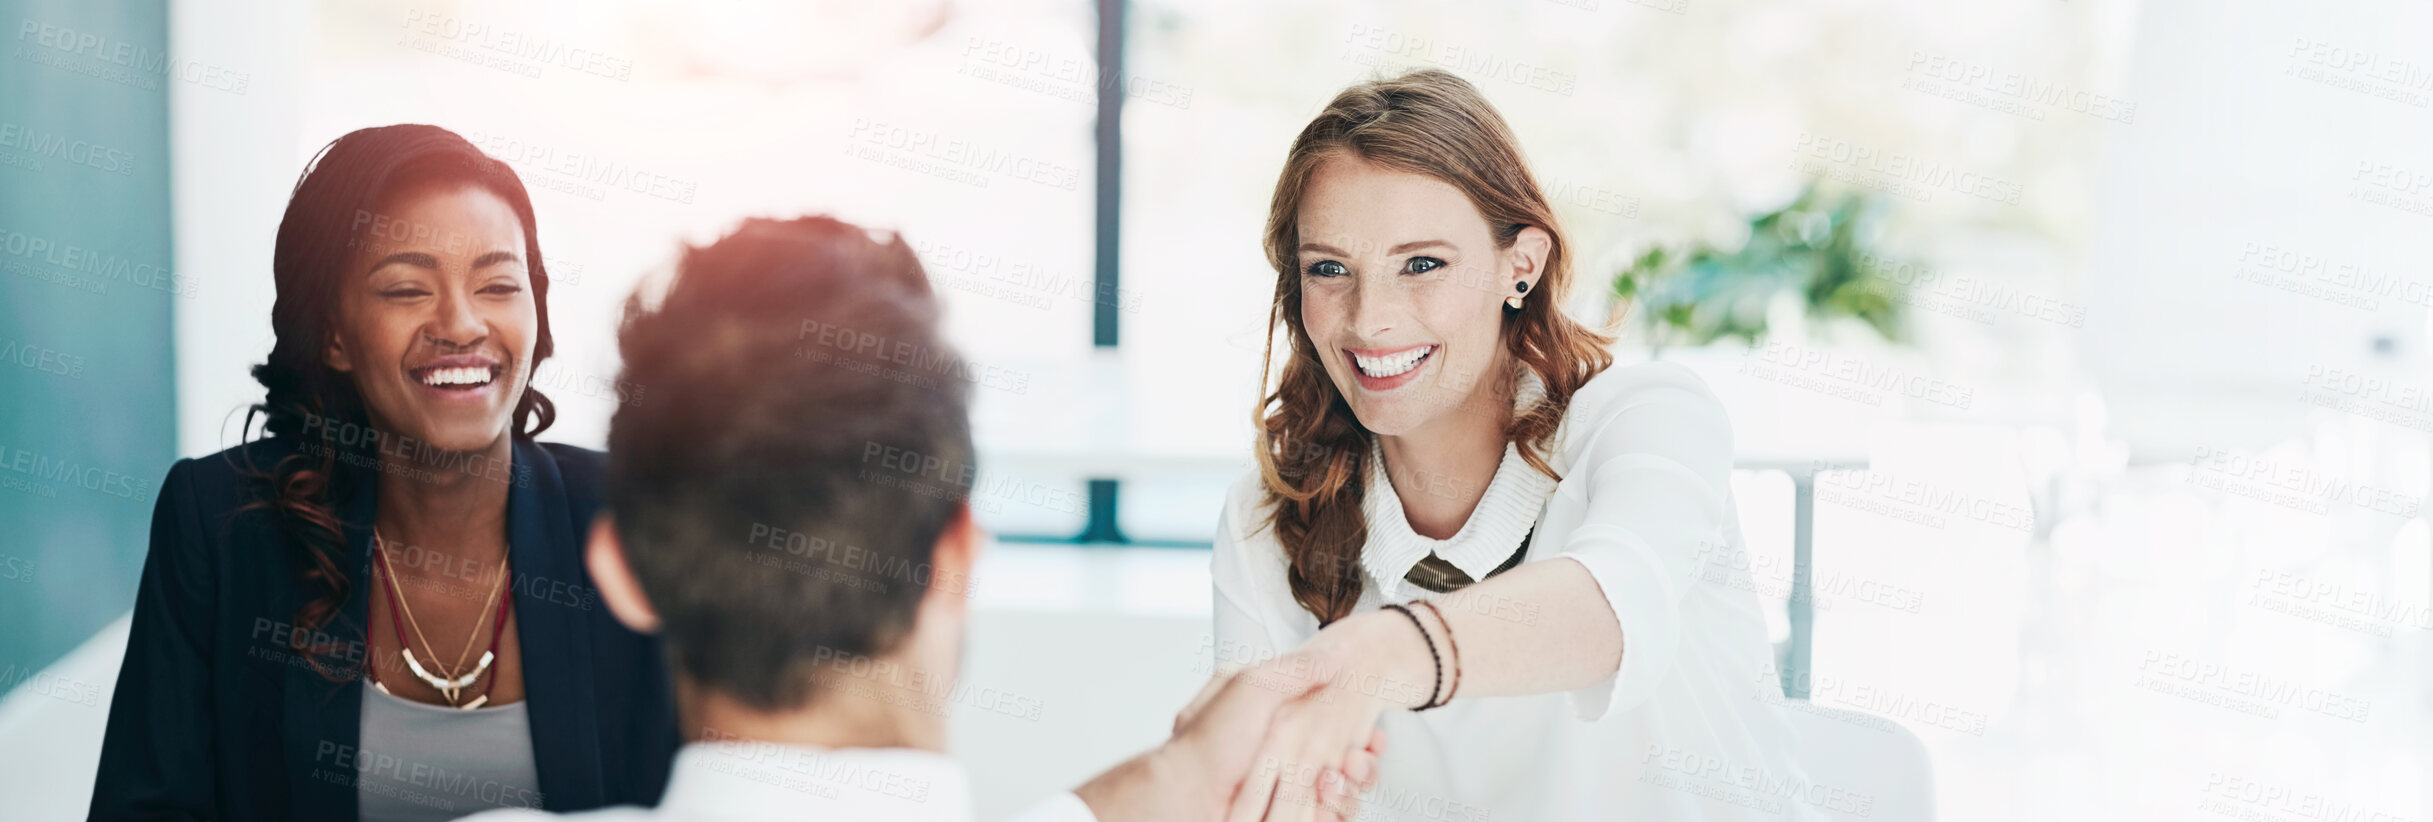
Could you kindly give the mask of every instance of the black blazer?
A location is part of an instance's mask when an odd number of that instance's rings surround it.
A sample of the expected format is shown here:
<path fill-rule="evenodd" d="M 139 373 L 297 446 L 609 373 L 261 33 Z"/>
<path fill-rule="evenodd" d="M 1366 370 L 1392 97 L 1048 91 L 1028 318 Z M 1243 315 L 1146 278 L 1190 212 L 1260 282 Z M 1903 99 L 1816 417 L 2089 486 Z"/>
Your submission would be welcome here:
<path fill-rule="evenodd" d="M 325 632 L 343 650 L 331 657 L 345 681 L 332 683 L 289 649 L 289 627 L 308 594 L 271 510 L 238 511 L 258 495 L 242 471 L 246 461 L 266 471 L 295 448 L 275 437 L 202 458 L 177 461 L 162 483 L 124 661 L 112 703 L 90 812 L 93 819 L 357 820 L 355 772 L 362 695 L 363 631 L 372 583 L 367 574 L 378 471 L 342 464 L 356 490 L 336 505 L 347 537 L 350 597 Z M 544 809 L 561 812 L 618 804 L 656 804 L 679 740 L 665 661 L 658 641 L 623 628 L 599 601 L 581 557 L 589 525 L 600 504 L 601 454 L 581 448 L 519 440 L 514 443 L 508 506 L 510 568 L 538 784 Z"/>

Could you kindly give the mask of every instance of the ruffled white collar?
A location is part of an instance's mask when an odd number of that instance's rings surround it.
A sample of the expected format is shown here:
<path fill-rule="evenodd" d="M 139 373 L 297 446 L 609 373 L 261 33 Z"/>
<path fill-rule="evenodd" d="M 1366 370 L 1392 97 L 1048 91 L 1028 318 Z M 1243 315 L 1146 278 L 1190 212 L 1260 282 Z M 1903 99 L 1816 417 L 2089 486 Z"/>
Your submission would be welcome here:
<path fill-rule="evenodd" d="M 1405 598 L 1405 577 L 1412 568 L 1432 553 L 1479 581 L 1511 557 L 1532 530 L 1558 482 L 1529 464 L 1514 444 L 1507 443 L 1500 462 L 1480 502 L 1454 537 L 1440 540 L 1418 534 L 1411 528 L 1402 501 L 1391 483 L 1380 443 L 1372 434 L 1368 476 L 1363 501 L 1368 537 L 1361 554 L 1362 565 L 1382 598 L 1388 602 Z M 1516 393 L 1516 407 L 1527 408 L 1543 397 L 1542 383 L 1527 371 Z"/>

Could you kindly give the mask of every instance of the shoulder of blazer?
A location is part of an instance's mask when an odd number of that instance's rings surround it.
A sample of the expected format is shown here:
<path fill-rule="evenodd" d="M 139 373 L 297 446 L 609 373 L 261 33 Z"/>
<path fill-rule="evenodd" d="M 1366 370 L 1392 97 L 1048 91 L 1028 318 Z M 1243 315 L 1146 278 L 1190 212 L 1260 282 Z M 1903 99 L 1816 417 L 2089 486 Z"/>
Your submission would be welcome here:
<path fill-rule="evenodd" d="M 207 455 L 178 460 L 161 486 L 161 502 L 192 508 L 212 542 L 219 542 L 240 515 L 262 516 L 265 523 L 275 522 L 277 512 L 269 509 L 246 510 L 248 506 L 268 499 L 267 478 L 283 460 L 301 455 L 294 441 L 273 437 L 250 442 Z"/>
<path fill-rule="evenodd" d="M 233 496 L 249 497 L 256 491 L 249 485 L 261 481 L 257 478 L 274 470 L 281 460 L 301 454 L 295 442 L 272 436 L 231 447 L 215 453 L 180 461 L 190 463 L 188 481 L 207 493 L 225 489 Z"/>

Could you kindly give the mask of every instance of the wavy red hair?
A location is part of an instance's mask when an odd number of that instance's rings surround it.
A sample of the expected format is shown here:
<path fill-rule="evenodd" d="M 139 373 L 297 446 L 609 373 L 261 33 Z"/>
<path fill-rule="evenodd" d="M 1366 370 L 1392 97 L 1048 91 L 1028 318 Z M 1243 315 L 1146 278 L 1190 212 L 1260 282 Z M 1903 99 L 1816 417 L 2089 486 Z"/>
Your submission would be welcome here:
<path fill-rule="evenodd" d="M 1532 467 L 1554 477 L 1547 453 L 1573 392 L 1612 363 L 1607 336 L 1572 319 L 1558 307 L 1571 279 L 1567 243 L 1546 197 L 1524 162 L 1517 141 L 1502 117 L 1472 85 L 1447 71 L 1425 69 L 1346 87 L 1295 138 L 1275 190 L 1264 236 L 1265 251 L 1277 277 L 1261 377 L 1275 386 L 1254 408 L 1258 457 L 1272 526 L 1288 560 L 1290 590 L 1298 603 L 1325 624 L 1349 615 L 1364 589 L 1359 558 L 1368 533 L 1362 503 L 1372 440 L 1328 375 L 1304 326 L 1297 255 L 1299 214 L 1305 190 L 1316 171 L 1340 151 L 1386 168 L 1438 179 L 1462 191 L 1488 221 L 1499 248 L 1510 248 L 1525 228 L 1541 228 L 1551 239 L 1539 286 L 1518 310 L 1506 310 L 1502 334 L 1513 371 L 1480 385 L 1513 386 L 1524 368 L 1542 380 L 1544 400 L 1507 420 L 1504 433 Z M 1280 375 L 1276 375 L 1276 329 L 1289 329 Z"/>

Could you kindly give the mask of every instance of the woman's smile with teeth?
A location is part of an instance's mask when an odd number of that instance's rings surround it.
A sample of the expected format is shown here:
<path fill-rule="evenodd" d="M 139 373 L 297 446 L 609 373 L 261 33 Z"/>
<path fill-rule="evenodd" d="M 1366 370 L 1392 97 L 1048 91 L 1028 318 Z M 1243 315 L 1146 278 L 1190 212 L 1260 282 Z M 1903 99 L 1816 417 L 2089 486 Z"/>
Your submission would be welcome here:
<path fill-rule="evenodd" d="M 421 382 L 427 385 L 444 387 L 481 385 L 490 382 L 492 378 L 492 369 L 487 367 L 449 367 L 434 369 L 422 375 Z"/>
<path fill-rule="evenodd" d="M 1374 378 L 1392 377 L 1408 372 L 1415 368 L 1431 354 L 1436 346 L 1423 345 L 1388 354 L 1373 356 L 1350 352 L 1357 368 L 1363 375 Z"/>

